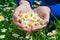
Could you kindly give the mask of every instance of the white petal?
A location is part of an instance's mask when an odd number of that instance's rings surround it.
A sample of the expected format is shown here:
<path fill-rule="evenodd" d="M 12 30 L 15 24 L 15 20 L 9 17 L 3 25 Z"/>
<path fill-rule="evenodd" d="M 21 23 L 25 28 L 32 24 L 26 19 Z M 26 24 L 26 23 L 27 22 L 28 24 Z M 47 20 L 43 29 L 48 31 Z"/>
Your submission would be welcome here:
<path fill-rule="evenodd" d="M 15 33 L 13 34 L 12 35 L 12 36 L 17 37 L 19 37 L 19 35 Z"/>
<path fill-rule="evenodd" d="M 5 35 L 0 35 L 0 39 L 5 38 Z"/>

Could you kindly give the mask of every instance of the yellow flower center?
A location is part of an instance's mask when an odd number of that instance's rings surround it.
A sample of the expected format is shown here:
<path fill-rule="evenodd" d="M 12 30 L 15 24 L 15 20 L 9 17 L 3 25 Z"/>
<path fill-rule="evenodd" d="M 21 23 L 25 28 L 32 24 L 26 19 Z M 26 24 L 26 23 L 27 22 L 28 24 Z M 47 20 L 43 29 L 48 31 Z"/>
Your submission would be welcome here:
<path fill-rule="evenodd" d="M 37 24 L 33 24 L 36 26 L 37 26 Z"/>
<path fill-rule="evenodd" d="M 31 27 L 32 27 L 32 23 L 29 23 L 28 26 Z"/>
<path fill-rule="evenodd" d="M 0 16 L 0 19 L 2 19 L 2 16 Z"/>
<path fill-rule="evenodd" d="M 49 36 L 52 36 L 53 35 L 51 31 L 49 34 Z"/>
<path fill-rule="evenodd" d="M 35 22 L 37 21 L 36 17 L 33 17 L 32 21 Z"/>
<path fill-rule="evenodd" d="M 33 17 L 33 19 L 36 19 L 36 17 Z"/>
<path fill-rule="evenodd" d="M 32 17 L 33 15 L 31 12 L 30 16 Z"/>
<path fill-rule="evenodd" d="M 25 15 L 25 18 L 28 18 L 28 15 Z"/>

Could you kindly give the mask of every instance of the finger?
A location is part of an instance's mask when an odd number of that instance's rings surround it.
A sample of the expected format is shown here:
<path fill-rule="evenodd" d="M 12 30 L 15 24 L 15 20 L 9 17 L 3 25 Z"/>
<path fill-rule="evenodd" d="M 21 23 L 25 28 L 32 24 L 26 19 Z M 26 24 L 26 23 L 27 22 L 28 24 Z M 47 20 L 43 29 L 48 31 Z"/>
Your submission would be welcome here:
<path fill-rule="evenodd" d="M 13 15 L 15 16 L 13 17 L 16 22 L 19 22 L 19 17 L 17 15 Z"/>
<path fill-rule="evenodd" d="M 17 22 L 13 19 L 14 24 L 20 29 L 22 29 L 22 24 L 21 24 L 18 22 Z"/>
<path fill-rule="evenodd" d="M 46 14 L 44 15 L 43 16 L 43 21 L 40 23 L 43 25 L 47 24 L 49 21 L 49 16 L 50 15 Z"/>
<path fill-rule="evenodd" d="M 23 30 L 27 31 L 25 32 L 30 32 L 31 30 L 31 28 L 29 27 L 25 28 L 27 27 L 23 27 Z"/>
<path fill-rule="evenodd" d="M 45 25 L 50 21 L 44 20 L 41 22 L 40 23 L 41 25 Z"/>
<path fill-rule="evenodd" d="M 18 8 L 20 7 L 17 7 L 14 12 L 13 15 L 14 20 L 19 21 L 19 15 L 18 17 L 20 10 Z"/>
<path fill-rule="evenodd" d="M 29 28 L 28 26 L 27 28 L 18 22 L 16 22 L 13 18 L 13 21 L 17 27 L 21 30 L 23 30 L 27 32 L 30 32 L 31 30 L 30 26 Z"/>
<path fill-rule="evenodd" d="M 32 31 L 37 31 L 35 30 L 41 29 L 41 27 L 40 29 L 41 25 L 39 25 L 34 27 L 33 26 Z"/>
<path fill-rule="evenodd" d="M 40 26 L 36 26 L 32 28 L 32 31 L 36 31 L 36 30 L 44 28 L 46 25 L 38 25 Z"/>

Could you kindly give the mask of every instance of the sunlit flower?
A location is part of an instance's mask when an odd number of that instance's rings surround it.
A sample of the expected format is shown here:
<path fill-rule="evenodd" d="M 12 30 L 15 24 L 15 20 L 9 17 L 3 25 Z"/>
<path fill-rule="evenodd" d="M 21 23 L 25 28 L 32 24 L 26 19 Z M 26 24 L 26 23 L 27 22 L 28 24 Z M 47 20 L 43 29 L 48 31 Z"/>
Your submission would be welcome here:
<path fill-rule="evenodd" d="M 30 35 L 28 35 L 24 38 L 29 39 Z"/>
<path fill-rule="evenodd" d="M 46 35 L 48 36 L 52 36 L 53 34 L 54 33 L 50 32 Z"/>
<path fill-rule="evenodd" d="M 56 30 L 53 30 L 52 33 L 55 34 L 56 34 Z"/>
<path fill-rule="evenodd" d="M 18 39 L 19 35 L 15 33 L 14 33 L 12 35 L 13 37 L 17 37 Z"/>
<path fill-rule="evenodd" d="M 32 27 L 33 25 L 33 23 L 31 22 L 27 24 L 29 25 L 27 26 Z"/>
<path fill-rule="evenodd" d="M 52 30 L 54 31 L 48 33 L 47 36 L 54 36 L 56 34 L 56 30 Z"/>
<path fill-rule="evenodd" d="M 33 17 L 32 21 L 35 22 L 37 22 L 37 17 Z"/>
<path fill-rule="evenodd" d="M 13 12 L 14 12 L 14 10 L 10 10 Z"/>
<path fill-rule="evenodd" d="M 30 19 L 29 18 L 29 14 L 28 13 L 24 13 L 24 15 L 22 16 L 24 20 Z"/>
<path fill-rule="evenodd" d="M 12 8 L 10 7 L 5 8 L 9 10 Z"/>
<path fill-rule="evenodd" d="M 0 35 L 0 39 L 1 39 L 5 38 L 5 35 Z"/>
<path fill-rule="evenodd" d="M 0 21 L 4 20 L 4 18 L 1 14 L 0 17 Z"/>
<path fill-rule="evenodd" d="M 38 7 L 38 6 L 34 4 L 34 5 L 31 6 L 33 7 Z"/>
<path fill-rule="evenodd" d="M 50 37 L 53 39 L 56 39 L 56 37 L 54 36 Z"/>
<path fill-rule="evenodd" d="M 39 21 L 43 21 L 42 20 L 38 15 L 38 13 L 34 13 L 32 10 L 31 12 L 23 13 L 25 14 L 20 14 L 20 18 L 21 24 L 25 25 L 23 26 L 27 26 L 31 27 L 35 26 L 41 22 Z"/>
<path fill-rule="evenodd" d="M 6 32 L 7 29 L 3 28 L 2 30 L 1 28 L 1 32 Z"/>
<path fill-rule="evenodd" d="M 24 37 L 19 37 L 19 40 L 23 40 Z"/>

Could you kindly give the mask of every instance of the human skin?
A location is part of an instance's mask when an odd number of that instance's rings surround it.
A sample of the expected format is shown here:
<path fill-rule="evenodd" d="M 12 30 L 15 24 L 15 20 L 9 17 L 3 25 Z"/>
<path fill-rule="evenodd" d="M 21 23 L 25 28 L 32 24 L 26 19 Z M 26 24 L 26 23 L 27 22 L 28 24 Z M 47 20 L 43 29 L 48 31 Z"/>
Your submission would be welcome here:
<path fill-rule="evenodd" d="M 16 26 L 21 30 L 23 30 L 27 32 L 28 35 L 29 33 L 38 29 L 41 29 L 45 27 L 49 21 L 50 12 L 50 8 L 46 6 L 41 6 L 37 8 L 34 9 L 34 12 L 38 12 L 40 17 L 44 20 L 40 23 L 40 25 L 30 28 L 27 28 L 23 27 L 23 25 L 19 23 L 19 15 L 18 17 L 19 13 L 21 13 L 19 14 L 24 13 L 28 11 L 33 9 L 30 8 L 30 6 L 29 2 L 22 0 L 24 1 L 21 1 L 19 6 L 15 9 L 13 16 L 13 20 Z"/>
<path fill-rule="evenodd" d="M 31 28 L 29 27 L 26 28 L 25 26 L 24 28 L 22 24 L 20 24 L 19 19 L 19 14 L 22 14 L 27 12 L 33 9 L 30 8 L 30 6 L 29 2 L 25 1 L 24 1 L 22 2 L 21 3 L 15 10 L 13 14 L 13 21 L 17 27 L 21 30 L 23 30 L 27 32 L 28 35 L 31 31 Z"/>
<path fill-rule="evenodd" d="M 38 29 L 41 29 L 45 27 L 49 21 L 50 15 L 50 8 L 46 6 L 41 6 L 39 7 L 34 9 L 34 13 L 35 12 L 39 13 L 40 18 L 42 18 L 43 19 L 41 23 L 40 24 L 40 25 L 33 27 L 32 28 L 33 32 L 34 31 Z"/>

